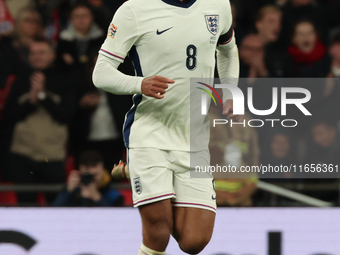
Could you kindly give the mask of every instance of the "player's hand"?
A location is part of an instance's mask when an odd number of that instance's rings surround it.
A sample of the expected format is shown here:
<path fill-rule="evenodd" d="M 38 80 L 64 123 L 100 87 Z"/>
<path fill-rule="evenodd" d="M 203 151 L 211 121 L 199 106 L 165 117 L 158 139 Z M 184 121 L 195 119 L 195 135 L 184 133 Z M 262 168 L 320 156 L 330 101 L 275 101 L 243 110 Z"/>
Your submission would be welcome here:
<path fill-rule="evenodd" d="M 232 119 L 238 122 L 244 121 L 243 120 L 244 117 L 241 115 L 234 115 L 233 112 L 233 100 L 228 100 L 224 103 L 223 110 L 223 115 L 227 115 L 228 120 L 229 119 Z"/>
<path fill-rule="evenodd" d="M 164 94 L 166 93 L 166 89 L 168 88 L 168 84 L 172 84 L 176 82 L 175 81 L 164 77 L 158 76 L 151 76 L 153 77 L 148 77 L 143 80 L 141 88 L 144 95 L 156 98 L 156 99 L 160 99 L 164 98 Z"/>

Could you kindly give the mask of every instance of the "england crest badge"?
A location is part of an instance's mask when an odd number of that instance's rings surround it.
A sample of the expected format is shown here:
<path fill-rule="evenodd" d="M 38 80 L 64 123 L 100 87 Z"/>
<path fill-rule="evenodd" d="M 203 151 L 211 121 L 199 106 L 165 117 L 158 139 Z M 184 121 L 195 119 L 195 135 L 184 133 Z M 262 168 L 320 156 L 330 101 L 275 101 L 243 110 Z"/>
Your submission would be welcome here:
<path fill-rule="evenodd" d="M 142 192 L 142 186 L 141 182 L 140 177 L 136 177 L 138 178 L 134 178 L 133 181 L 135 190 L 138 195 L 140 195 Z"/>
<path fill-rule="evenodd" d="M 209 32 L 215 36 L 216 36 L 219 30 L 219 15 L 205 15 L 205 18 L 208 30 L 209 30 Z"/>

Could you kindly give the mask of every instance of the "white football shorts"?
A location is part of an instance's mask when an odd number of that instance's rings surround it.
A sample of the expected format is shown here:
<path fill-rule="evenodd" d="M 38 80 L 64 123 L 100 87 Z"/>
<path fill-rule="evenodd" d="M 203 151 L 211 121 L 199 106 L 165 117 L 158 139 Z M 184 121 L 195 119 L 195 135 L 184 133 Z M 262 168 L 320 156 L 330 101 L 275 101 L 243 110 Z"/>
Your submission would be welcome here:
<path fill-rule="evenodd" d="M 196 161 L 201 166 L 210 166 L 210 156 L 209 151 L 190 152 L 178 151 L 169 151 L 152 148 L 133 148 L 128 150 L 128 163 L 131 182 L 133 193 L 133 199 L 134 207 L 140 206 L 167 199 L 171 199 L 172 205 L 180 207 L 191 207 L 210 210 L 216 213 L 216 194 L 214 188 L 214 180 L 211 174 L 207 173 L 204 178 L 190 178 L 190 156 L 194 156 Z"/>

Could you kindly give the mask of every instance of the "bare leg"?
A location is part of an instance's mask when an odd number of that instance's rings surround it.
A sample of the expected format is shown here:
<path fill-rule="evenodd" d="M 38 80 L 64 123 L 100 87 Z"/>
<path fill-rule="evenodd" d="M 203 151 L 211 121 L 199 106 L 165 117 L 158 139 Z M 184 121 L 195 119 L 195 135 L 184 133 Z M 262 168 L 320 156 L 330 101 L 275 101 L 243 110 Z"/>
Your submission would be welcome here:
<path fill-rule="evenodd" d="M 161 201 L 139 207 L 140 214 L 142 219 L 143 237 L 143 244 L 147 247 L 153 250 L 161 252 L 165 251 L 169 241 L 170 235 L 172 231 L 173 227 L 173 215 L 171 201 L 169 199 Z"/>
<path fill-rule="evenodd" d="M 172 235 L 177 241 L 182 251 L 191 254 L 197 254 L 201 252 L 209 242 L 212 236 L 215 218 L 215 213 L 211 211 L 197 208 L 181 207 L 173 207 L 174 226 Z"/>

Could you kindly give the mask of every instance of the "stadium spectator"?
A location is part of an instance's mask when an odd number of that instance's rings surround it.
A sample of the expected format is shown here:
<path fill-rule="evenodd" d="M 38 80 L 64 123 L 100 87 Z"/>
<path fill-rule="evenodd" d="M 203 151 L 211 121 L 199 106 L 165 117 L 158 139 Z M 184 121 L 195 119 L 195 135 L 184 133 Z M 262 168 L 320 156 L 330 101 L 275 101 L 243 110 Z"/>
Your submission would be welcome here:
<path fill-rule="evenodd" d="M 340 13 L 340 2 L 334 1 L 332 3 L 326 4 L 322 1 L 304 0 L 290 0 L 283 8 L 283 28 L 281 40 L 288 46 L 290 42 L 289 40 L 289 36 L 294 29 L 295 24 L 302 19 L 307 19 L 313 22 L 313 24 L 316 24 L 316 30 L 319 31 L 319 36 L 323 42 L 327 42 L 330 28 L 338 23 L 340 20 L 339 11 Z"/>
<path fill-rule="evenodd" d="M 239 51 L 240 59 L 240 77 L 245 78 L 253 78 L 268 77 L 268 70 L 264 58 L 265 52 L 263 43 L 259 36 L 254 34 L 250 34 L 245 37 L 241 43 Z"/>
<path fill-rule="evenodd" d="M 338 128 L 336 122 L 322 117 L 319 119 L 315 120 L 310 129 L 311 136 L 311 140 L 307 141 L 307 147 L 308 149 L 305 161 L 307 167 L 312 166 L 314 163 L 316 169 L 320 169 L 320 165 L 325 171 L 325 166 L 327 166 L 327 172 L 312 171 L 301 175 L 302 178 L 309 178 L 304 180 L 305 183 L 311 183 L 315 185 L 322 183 L 327 184 L 335 184 L 339 185 L 339 175 L 336 170 L 336 168 L 340 163 L 340 137 Z M 322 192 L 316 191 L 309 191 L 307 194 L 313 197 L 326 201 L 339 201 L 339 195 L 338 191 L 326 190 Z M 329 171 L 329 166 L 333 167 L 333 172 Z"/>
<path fill-rule="evenodd" d="M 118 191 L 110 188 L 110 182 L 111 178 L 108 172 L 104 168 L 103 160 L 100 154 L 95 151 L 85 151 L 80 158 L 79 170 L 73 170 L 70 174 L 67 181 L 67 188 L 59 194 L 53 205 L 56 206 L 122 206 L 124 199 Z"/>
<path fill-rule="evenodd" d="M 105 6 L 103 0 L 87 0 L 87 1 L 91 6 L 93 11 L 94 19 L 95 23 L 100 27 L 102 31 L 107 31 L 108 28 L 113 16 L 114 12 Z"/>
<path fill-rule="evenodd" d="M 329 164 L 340 165 L 340 159 L 339 157 L 340 153 L 340 136 L 338 131 L 336 122 L 331 120 L 321 119 L 315 121 L 311 126 L 311 132 L 313 144 L 310 146 L 308 146 L 309 149 L 306 160 L 306 163 L 325 164 Z"/>
<path fill-rule="evenodd" d="M 38 12 L 31 8 L 25 8 L 19 12 L 18 17 L 15 23 L 15 28 L 13 36 L 13 46 L 17 51 L 19 55 L 22 62 L 29 65 L 29 51 L 30 45 L 36 37 L 43 37 L 43 30 L 42 21 L 40 16 Z"/>
<path fill-rule="evenodd" d="M 245 36 L 241 43 L 239 50 L 240 60 L 240 78 L 262 78 L 281 77 L 290 76 L 292 68 L 288 65 L 290 62 L 289 57 L 288 59 L 286 55 L 283 59 L 288 61 L 280 61 L 279 57 L 273 62 L 269 59 L 273 58 L 266 51 L 267 48 L 265 46 L 259 35 L 255 34 L 250 34 Z"/>
<path fill-rule="evenodd" d="M 295 69 L 296 75 L 300 77 L 325 77 L 329 70 L 329 57 L 327 54 L 327 48 L 320 40 L 313 23 L 307 20 L 296 23 L 294 30 L 294 34 L 292 40 L 292 45 L 288 49 L 290 56 L 294 59 Z"/>
<path fill-rule="evenodd" d="M 64 163 L 66 152 L 66 144 L 68 136 L 68 124 L 73 115 L 74 109 L 74 98 L 71 85 L 66 77 L 60 75 L 53 67 L 53 62 L 55 58 L 55 54 L 51 45 L 46 40 L 37 40 L 31 43 L 29 58 L 31 64 L 31 68 L 23 71 L 13 84 L 5 107 L 4 120 L 13 126 L 13 136 L 9 154 L 2 172 L 8 176 L 8 180 L 17 183 L 63 183 L 65 180 Z M 36 198 L 35 193 L 24 193 L 18 192 L 18 198 L 19 202 L 29 202 L 34 203 Z M 46 193 L 47 202 L 52 202 L 56 195 Z"/>
<path fill-rule="evenodd" d="M 230 2 L 233 3 L 235 6 L 237 10 L 238 15 L 237 16 L 237 22 L 240 27 L 242 27 L 242 30 L 249 32 L 254 29 L 254 19 L 259 10 L 263 7 L 270 4 L 274 4 L 275 0 L 259 0 L 255 1 L 241 0 L 232 1 Z"/>
<path fill-rule="evenodd" d="M 293 135 L 288 131 L 284 129 L 276 129 L 271 129 L 271 132 L 267 132 L 267 136 L 264 144 L 261 149 L 262 152 L 261 157 L 261 164 L 265 165 L 278 166 L 288 166 L 288 167 L 292 164 L 296 163 L 296 157 L 295 159 L 296 154 L 294 140 Z M 273 178 L 277 179 L 282 178 L 287 179 L 293 177 L 291 173 L 274 173 L 270 174 L 267 174 L 261 177 L 268 178 Z"/>
<path fill-rule="evenodd" d="M 84 151 L 92 149 L 97 151 L 102 155 L 105 168 L 110 171 L 115 163 L 117 163 L 122 157 L 124 150 L 124 146 L 122 134 L 123 123 L 125 118 L 125 115 L 131 107 L 131 98 L 128 96 L 117 96 L 97 89 L 92 82 L 92 73 L 95 63 L 95 59 L 94 59 L 91 66 L 87 72 L 83 83 L 81 84 L 85 90 L 80 100 L 79 101 L 75 117 L 72 122 L 71 141 L 74 155 L 78 156 Z M 131 75 L 134 73 L 127 72 Z M 124 68 L 124 64 L 120 66 Z"/>
<path fill-rule="evenodd" d="M 280 9 L 274 6 L 268 6 L 261 8 L 258 13 L 255 22 L 255 26 L 259 36 L 265 45 L 267 45 L 271 43 L 275 43 L 278 39 L 281 31 L 281 27 L 282 13 Z"/>
<path fill-rule="evenodd" d="M 98 51 L 104 39 L 104 33 L 93 21 L 93 14 L 90 6 L 84 3 L 82 3 L 74 6 L 71 11 L 70 16 L 70 23 L 69 27 L 61 32 L 57 52 L 57 61 L 60 68 L 65 71 L 79 69 L 79 67 L 82 75 L 84 73 L 83 66 L 88 63 L 90 52 Z"/>
<path fill-rule="evenodd" d="M 281 10 L 277 7 L 269 5 L 260 9 L 257 14 L 255 20 L 255 26 L 257 33 L 259 37 L 262 41 L 265 48 L 264 60 L 268 68 L 268 72 L 269 77 L 293 77 L 292 60 L 287 56 L 287 52 L 278 39 L 281 31 L 282 14 Z"/>

